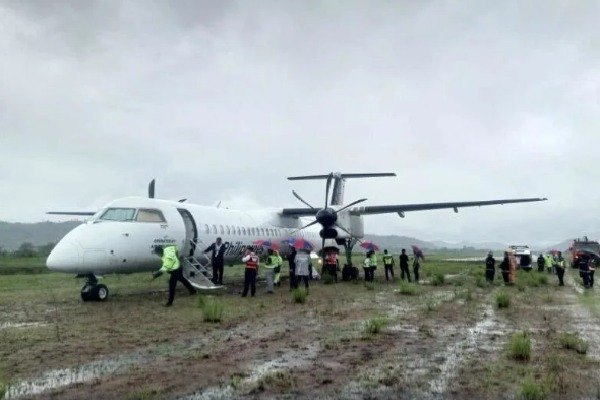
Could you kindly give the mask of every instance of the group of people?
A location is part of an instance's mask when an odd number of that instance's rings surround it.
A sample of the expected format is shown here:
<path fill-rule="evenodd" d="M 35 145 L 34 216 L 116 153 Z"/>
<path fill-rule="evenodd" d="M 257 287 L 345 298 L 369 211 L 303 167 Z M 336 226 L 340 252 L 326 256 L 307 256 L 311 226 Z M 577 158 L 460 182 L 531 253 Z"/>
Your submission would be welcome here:
<path fill-rule="evenodd" d="M 153 273 L 153 278 L 157 278 L 167 271 L 170 275 L 168 300 L 165 306 L 172 306 L 177 282 L 181 282 L 191 294 L 195 294 L 196 290 L 184 275 L 178 252 L 177 245 L 155 246 L 155 253 L 162 258 L 162 267 Z M 309 250 L 295 248 L 290 245 L 290 251 L 286 259 L 289 265 L 289 274 L 290 290 L 297 289 L 302 282 L 307 292 L 313 275 L 313 269 Z M 256 281 L 261 262 L 259 255 L 252 249 L 247 249 L 241 261 L 245 264 L 244 279 L 244 285 L 240 296 L 245 297 L 249 294 L 253 297 L 256 293 Z M 274 293 L 275 286 L 280 286 L 280 277 L 284 259 L 276 249 L 267 249 L 267 254 L 262 265 L 265 270 L 265 276 L 267 293 Z M 212 282 L 217 285 L 223 285 L 224 259 L 225 248 L 220 237 L 212 244 L 204 249 L 204 253 L 211 252 Z M 338 247 L 324 248 L 324 262 L 322 272 L 323 276 L 331 275 L 333 282 L 337 282 L 337 274 L 339 270 Z M 377 267 L 377 256 L 373 250 L 367 252 L 363 266 L 365 281 L 370 282 L 374 281 L 374 273 Z M 399 260 L 401 275 L 401 279 L 411 281 L 411 275 L 409 269 L 409 257 L 403 248 Z M 394 257 L 385 249 L 383 257 L 386 280 L 394 279 Z M 413 261 L 413 269 L 415 280 L 419 280 L 420 257 L 416 254 Z M 358 279 L 358 272 L 351 274 L 343 274 L 343 279 Z M 356 270 L 354 266 L 345 266 L 344 273 L 347 268 Z"/>
<path fill-rule="evenodd" d="M 374 277 L 374 272 L 377 267 L 377 259 L 375 254 L 372 250 L 367 253 L 365 260 L 365 281 L 373 281 Z M 387 282 L 390 278 L 393 280 L 395 279 L 394 270 L 395 264 L 394 257 L 388 253 L 388 249 L 384 249 L 383 259 L 385 276 Z M 408 282 L 412 282 L 409 266 L 409 257 L 406 253 L 406 249 L 402 249 L 399 258 L 400 271 L 402 280 L 408 280 Z M 412 264 L 415 282 L 419 283 L 419 273 L 421 256 L 415 253 Z"/>
<path fill-rule="evenodd" d="M 541 253 L 537 260 L 538 268 L 538 272 L 543 272 L 546 267 L 549 272 L 554 272 L 558 276 L 559 282 L 559 286 L 564 286 L 565 261 L 562 256 L 562 252 L 559 251 L 554 257 L 550 253 L 544 257 Z M 506 285 L 513 285 L 515 282 L 515 278 L 517 266 L 523 264 L 518 262 L 513 250 L 508 250 L 504 252 L 504 257 L 499 267 L 502 275 L 503 280 Z M 494 281 L 496 261 L 491 250 L 485 261 L 485 276 L 487 281 L 491 283 Z M 525 271 L 530 271 L 530 268 L 524 268 Z"/>

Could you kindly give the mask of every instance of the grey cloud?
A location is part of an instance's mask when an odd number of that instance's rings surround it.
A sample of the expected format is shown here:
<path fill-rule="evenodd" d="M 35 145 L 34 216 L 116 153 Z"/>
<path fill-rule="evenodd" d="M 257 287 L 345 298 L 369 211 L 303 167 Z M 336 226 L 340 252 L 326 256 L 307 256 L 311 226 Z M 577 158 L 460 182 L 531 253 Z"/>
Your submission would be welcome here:
<path fill-rule="evenodd" d="M 396 171 L 399 178 L 347 182 L 346 201 L 368 196 L 370 205 L 533 196 L 548 196 L 550 201 L 540 204 L 481 208 L 458 213 L 437 211 L 412 214 L 402 221 L 396 216 L 367 217 L 367 232 L 414 233 L 429 239 L 496 239 L 522 236 L 522 240 L 553 240 L 588 226 L 576 218 L 580 208 L 594 213 L 598 198 L 589 186 L 599 175 L 593 165 L 593 150 L 600 144 L 596 118 L 600 80 L 597 25 L 600 4 L 593 2 L 448 2 L 285 1 L 72 2 L 0 1 L 0 168 L 3 172 L 1 220 L 40 220 L 49 208 L 100 206 L 103 201 L 129 194 L 145 195 L 148 180 L 157 177 L 157 195 L 209 204 L 222 200 L 254 207 L 298 206 L 290 191 L 295 189 L 316 205 L 323 201 L 323 184 L 287 182 L 285 176 L 332 171 Z"/>

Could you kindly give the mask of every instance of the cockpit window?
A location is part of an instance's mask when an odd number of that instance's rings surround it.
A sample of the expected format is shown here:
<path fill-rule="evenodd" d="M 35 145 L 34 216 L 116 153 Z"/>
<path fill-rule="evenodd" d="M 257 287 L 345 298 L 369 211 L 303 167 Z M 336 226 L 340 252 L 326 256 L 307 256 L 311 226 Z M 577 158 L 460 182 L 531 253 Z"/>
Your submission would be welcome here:
<path fill-rule="evenodd" d="M 132 208 L 109 208 L 100 216 L 99 220 L 122 221 L 133 221 L 136 213 L 136 209 Z"/>
<path fill-rule="evenodd" d="M 143 222 L 166 222 L 165 218 L 160 210 L 152 209 L 139 209 L 136 219 L 136 221 Z"/>

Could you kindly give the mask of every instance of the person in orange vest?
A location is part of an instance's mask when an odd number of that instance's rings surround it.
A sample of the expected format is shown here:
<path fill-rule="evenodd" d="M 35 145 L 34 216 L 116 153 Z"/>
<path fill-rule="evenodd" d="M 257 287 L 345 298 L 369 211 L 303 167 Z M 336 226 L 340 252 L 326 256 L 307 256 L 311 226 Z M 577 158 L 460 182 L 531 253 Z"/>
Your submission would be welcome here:
<path fill-rule="evenodd" d="M 257 273 L 259 266 L 259 258 L 253 250 L 247 248 L 245 255 L 241 260 L 246 264 L 245 271 L 244 288 L 241 296 L 246 297 L 250 288 L 252 298 L 255 296 L 256 288 L 256 281 Z"/>
<path fill-rule="evenodd" d="M 510 251 L 508 255 L 509 264 L 508 279 L 508 283 L 509 285 L 513 285 L 515 284 L 515 280 L 517 265 L 517 260 L 513 251 Z"/>

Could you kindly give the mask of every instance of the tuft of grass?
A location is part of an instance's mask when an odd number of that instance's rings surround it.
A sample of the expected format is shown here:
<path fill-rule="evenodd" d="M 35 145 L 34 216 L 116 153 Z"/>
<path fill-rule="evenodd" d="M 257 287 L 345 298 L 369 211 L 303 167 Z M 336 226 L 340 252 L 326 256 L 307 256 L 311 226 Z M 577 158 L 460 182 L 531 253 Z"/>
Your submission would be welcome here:
<path fill-rule="evenodd" d="M 513 359 L 520 361 L 528 361 L 531 359 L 532 345 L 530 334 L 526 331 L 514 334 L 508 344 L 508 348 L 509 356 Z"/>
<path fill-rule="evenodd" d="M 473 296 L 471 288 L 467 288 L 464 294 L 464 299 L 468 302 L 473 300 Z"/>
<path fill-rule="evenodd" d="M 218 322 L 222 321 L 223 316 L 224 312 L 224 305 L 220 302 L 216 300 L 211 298 L 206 299 L 198 301 L 203 314 L 203 320 L 206 322 Z"/>
<path fill-rule="evenodd" d="M 402 279 L 399 284 L 399 292 L 400 294 L 409 295 L 416 295 L 420 293 L 420 289 L 416 284 L 409 282 L 403 281 Z"/>
<path fill-rule="evenodd" d="M 445 281 L 445 275 L 441 272 L 437 272 L 432 278 L 431 282 L 433 286 L 440 286 L 444 285 Z"/>
<path fill-rule="evenodd" d="M 496 303 L 498 308 L 508 308 L 510 304 L 510 294 L 503 290 L 497 293 L 496 298 Z"/>
<path fill-rule="evenodd" d="M 547 286 L 549 282 L 548 280 L 548 276 L 544 274 L 539 274 L 537 278 L 538 281 L 541 286 Z"/>
<path fill-rule="evenodd" d="M 10 384 L 6 378 L 6 376 L 4 370 L 0 364 L 0 400 L 5 399 L 7 396 L 10 388 Z"/>
<path fill-rule="evenodd" d="M 520 399 L 525 400 L 544 400 L 549 396 L 549 392 L 545 386 L 536 382 L 530 375 L 521 382 L 519 391 L 519 395 Z"/>
<path fill-rule="evenodd" d="M 561 346 L 565 349 L 570 350 L 574 350 L 580 354 L 586 354 L 589 347 L 589 343 L 581 338 L 575 333 L 567 333 L 565 332 L 560 334 L 559 339 Z"/>
<path fill-rule="evenodd" d="M 367 335 L 374 335 L 379 333 L 385 327 L 389 324 L 389 319 L 386 317 L 380 316 L 382 317 L 376 317 L 364 322 L 363 328 L 363 332 Z"/>
<path fill-rule="evenodd" d="M 323 283 L 327 285 L 333 284 L 335 282 L 334 279 L 333 275 L 329 274 L 330 273 L 327 273 L 323 274 Z"/>
<path fill-rule="evenodd" d="M 291 373 L 287 371 L 274 371 L 276 372 L 269 373 L 260 378 L 257 384 L 256 390 L 260 391 L 264 391 L 267 389 L 276 390 L 284 392 L 294 388 L 297 386 L 297 380 L 296 376 Z"/>
<path fill-rule="evenodd" d="M 489 286 L 488 282 L 487 281 L 484 276 L 477 276 L 475 280 L 476 286 L 481 288 L 485 288 Z"/>
<path fill-rule="evenodd" d="M 375 287 L 373 282 L 365 282 L 364 285 L 367 290 L 374 290 L 375 288 Z"/>
<path fill-rule="evenodd" d="M 306 290 L 303 288 L 297 288 L 292 292 L 292 296 L 295 303 L 297 303 L 302 304 L 306 302 L 307 294 Z"/>
<path fill-rule="evenodd" d="M 428 297 L 426 300 L 426 308 L 428 312 L 431 312 L 437 310 L 437 307 L 435 301 L 432 297 Z"/>

